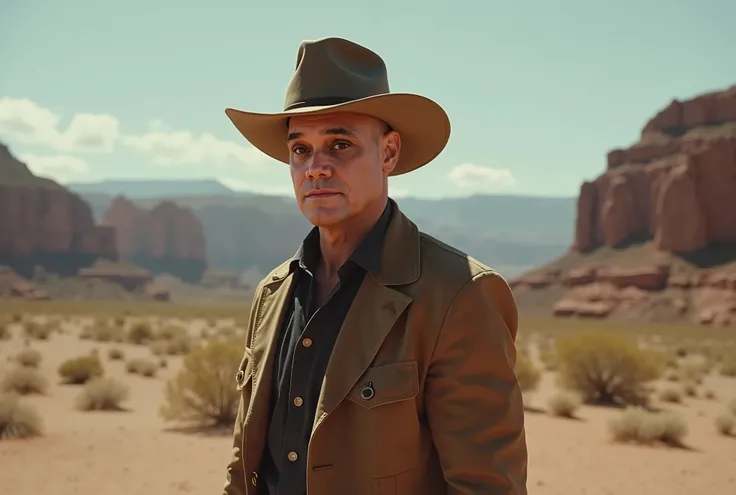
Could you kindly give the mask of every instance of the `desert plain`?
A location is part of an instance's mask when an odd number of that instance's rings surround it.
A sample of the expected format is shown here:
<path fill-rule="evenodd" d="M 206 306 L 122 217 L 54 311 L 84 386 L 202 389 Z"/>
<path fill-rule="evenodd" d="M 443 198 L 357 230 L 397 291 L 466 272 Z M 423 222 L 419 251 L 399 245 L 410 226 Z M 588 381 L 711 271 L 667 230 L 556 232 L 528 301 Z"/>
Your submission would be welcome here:
<path fill-rule="evenodd" d="M 0 380 L 5 398 L 13 396 L 17 407 L 35 410 L 37 423 L 30 420 L 30 436 L 15 439 L 8 429 L 0 406 L 0 454 L 0 492 L 9 495 L 35 495 L 39 493 L 127 495 L 133 493 L 221 493 L 231 446 L 228 419 L 219 424 L 191 415 L 165 419 L 160 408 L 170 400 L 165 389 L 184 369 L 186 356 L 214 341 L 228 342 L 237 350 L 247 316 L 243 308 L 179 306 L 150 303 L 27 302 L 0 302 L 4 333 L 0 346 Z M 531 494 L 693 494 L 732 495 L 736 490 L 736 382 L 733 357 L 736 350 L 736 336 L 727 328 L 545 318 L 522 319 L 517 345 L 524 368 L 517 372 L 525 391 L 529 473 L 528 487 Z M 654 434 L 646 443 L 614 436 L 613 424 L 628 410 L 621 406 L 588 404 L 581 395 L 565 390 L 558 376 L 565 365 L 557 351 L 557 342 L 578 334 L 616 336 L 635 342 L 638 348 L 654 348 L 665 359 L 656 379 L 647 382 L 647 410 L 677 418 L 669 440 L 659 441 Z M 104 377 L 123 387 L 127 393 L 110 392 L 114 403 L 96 402 L 103 410 L 79 402 L 89 384 L 64 384 L 59 367 L 70 358 L 97 356 Z M 239 358 L 231 352 L 211 378 L 234 392 L 233 359 Z M 20 368 L 32 373 L 35 378 L 9 379 Z M 612 363 L 597 355 L 604 368 Z"/>

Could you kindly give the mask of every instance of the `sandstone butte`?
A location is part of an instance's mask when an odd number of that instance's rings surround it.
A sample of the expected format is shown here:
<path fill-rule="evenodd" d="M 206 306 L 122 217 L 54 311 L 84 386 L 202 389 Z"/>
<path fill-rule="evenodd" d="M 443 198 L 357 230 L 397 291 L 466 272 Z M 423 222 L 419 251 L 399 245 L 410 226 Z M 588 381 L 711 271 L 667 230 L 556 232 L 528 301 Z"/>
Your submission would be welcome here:
<path fill-rule="evenodd" d="M 206 268 L 206 240 L 201 222 L 190 209 L 182 207 L 171 201 L 164 201 L 149 210 L 141 207 L 124 197 L 118 196 L 113 200 L 101 221 L 102 225 L 108 226 L 117 230 L 117 248 L 122 259 L 129 261 L 156 274 L 169 273 L 191 283 L 199 283 Z"/>
<path fill-rule="evenodd" d="M 686 101 L 674 100 L 645 124 L 638 142 L 625 149 L 614 149 L 607 154 L 607 170 L 594 180 L 583 182 L 578 199 L 575 235 L 570 252 L 549 265 L 512 281 L 523 308 L 526 303 L 545 307 L 557 316 L 622 317 L 649 320 L 691 319 L 701 323 L 736 325 L 736 161 L 736 85 L 723 91 L 707 93 Z"/>
<path fill-rule="evenodd" d="M 23 276 L 30 277 L 35 266 L 41 266 L 62 276 L 74 276 L 79 269 L 90 265 L 99 258 L 113 260 L 117 259 L 115 230 L 111 227 L 96 225 L 90 207 L 83 199 L 52 180 L 35 176 L 26 166 L 12 155 L 6 145 L 0 142 L 0 266 L 7 266 Z"/>

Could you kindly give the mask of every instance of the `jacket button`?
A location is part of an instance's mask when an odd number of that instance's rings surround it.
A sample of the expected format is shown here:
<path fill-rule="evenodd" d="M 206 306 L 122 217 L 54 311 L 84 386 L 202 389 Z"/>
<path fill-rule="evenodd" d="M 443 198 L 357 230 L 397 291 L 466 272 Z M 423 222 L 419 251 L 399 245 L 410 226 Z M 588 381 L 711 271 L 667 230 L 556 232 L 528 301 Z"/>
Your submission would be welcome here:
<path fill-rule="evenodd" d="M 369 400 L 373 398 L 375 394 L 375 393 L 372 382 L 368 382 L 362 389 L 360 393 L 362 399 L 365 400 Z"/>
<path fill-rule="evenodd" d="M 253 472 L 251 482 L 253 486 L 255 486 L 257 485 L 257 481 L 258 475 L 256 472 Z"/>
<path fill-rule="evenodd" d="M 298 456 L 296 452 L 292 451 L 290 453 L 289 451 L 287 458 L 288 456 L 289 461 L 294 462 L 298 459 Z"/>

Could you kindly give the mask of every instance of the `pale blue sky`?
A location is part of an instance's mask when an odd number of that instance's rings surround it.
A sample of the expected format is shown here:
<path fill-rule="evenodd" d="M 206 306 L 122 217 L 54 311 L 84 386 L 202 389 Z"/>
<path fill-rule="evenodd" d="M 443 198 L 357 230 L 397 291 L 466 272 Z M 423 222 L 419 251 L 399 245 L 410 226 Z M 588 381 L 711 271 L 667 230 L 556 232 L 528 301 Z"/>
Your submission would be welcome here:
<path fill-rule="evenodd" d="M 4 0 L 0 1 L 0 136 L 36 170 L 60 179 L 82 181 L 104 178 L 214 177 L 242 187 L 267 192 L 289 192 L 288 169 L 254 154 L 223 113 L 227 105 L 262 111 L 280 111 L 300 40 L 342 35 L 379 52 L 387 62 L 392 90 L 417 92 L 437 100 L 449 113 L 453 126 L 451 141 L 442 155 L 427 167 L 392 181 L 395 193 L 419 196 L 452 196 L 478 192 L 544 195 L 576 195 L 581 181 L 601 173 L 608 149 L 633 144 L 646 120 L 674 97 L 683 98 L 736 83 L 736 3 L 732 0 L 661 0 L 459 1 L 455 3 L 407 0 L 350 2 L 281 0 L 276 2 L 163 0 Z"/>

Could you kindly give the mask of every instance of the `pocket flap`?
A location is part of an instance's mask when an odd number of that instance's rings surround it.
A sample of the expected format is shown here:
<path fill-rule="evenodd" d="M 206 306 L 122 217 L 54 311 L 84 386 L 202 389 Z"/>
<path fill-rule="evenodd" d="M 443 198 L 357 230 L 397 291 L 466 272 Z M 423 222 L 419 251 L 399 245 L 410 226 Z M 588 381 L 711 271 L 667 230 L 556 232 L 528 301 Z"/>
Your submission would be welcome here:
<path fill-rule="evenodd" d="M 380 365 L 369 368 L 348 394 L 348 399 L 368 409 L 395 402 L 406 400 L 416 396 L 419 388 L 417 366 L 416 360 Z"/>
<path fill-rule="evenodd" d="M 245 385 L 252 379 L 253 369 L 253 353 L 249 348 L 245 348 L 244 354 L 235 376 L 236 386 L 237 390 L 242 390 Z"/>

